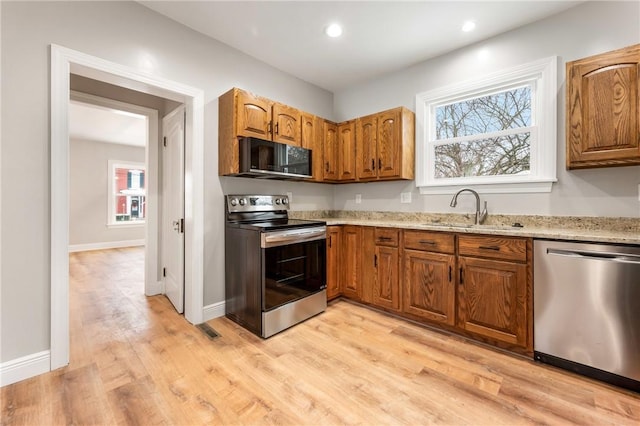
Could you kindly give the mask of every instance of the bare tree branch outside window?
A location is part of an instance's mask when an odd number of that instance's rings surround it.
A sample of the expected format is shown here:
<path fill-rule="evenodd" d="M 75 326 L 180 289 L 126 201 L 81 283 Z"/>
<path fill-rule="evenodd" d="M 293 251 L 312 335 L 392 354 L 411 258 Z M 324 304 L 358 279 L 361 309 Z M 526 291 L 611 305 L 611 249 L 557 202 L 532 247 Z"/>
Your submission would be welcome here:
<path fill-rule="evenodd" d="M 457 177 L 509 175 L 529 173 L 530 167 L 530 142 L 531 134 L 527 128 L 531 126 L 531 86 L 524 86 L 481 97 L 469 99 L 437 107 L 435 111 L 435 178 L 453 178 Z"/>

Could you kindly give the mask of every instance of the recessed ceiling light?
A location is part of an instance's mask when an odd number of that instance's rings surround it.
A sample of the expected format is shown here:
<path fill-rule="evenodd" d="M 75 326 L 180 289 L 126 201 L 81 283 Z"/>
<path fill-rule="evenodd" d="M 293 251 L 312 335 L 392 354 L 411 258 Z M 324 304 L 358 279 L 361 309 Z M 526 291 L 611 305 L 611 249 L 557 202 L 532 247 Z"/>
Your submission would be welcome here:
<path fill-rule="evenodd" d="M 473 21 L 465 21 L 462 27 L 462 31 L 465 32 L 469 32 L 474 30 L 476 26 L 475 22 Z"/>
<path fill-rule="evenodd" d="M 328 36 L 334 38 L 339 37 L 342 33 L 343 32 L 342 28 L 339 24 L 335 23 L 333 23 L 326 27 L 325 32 Z"/>

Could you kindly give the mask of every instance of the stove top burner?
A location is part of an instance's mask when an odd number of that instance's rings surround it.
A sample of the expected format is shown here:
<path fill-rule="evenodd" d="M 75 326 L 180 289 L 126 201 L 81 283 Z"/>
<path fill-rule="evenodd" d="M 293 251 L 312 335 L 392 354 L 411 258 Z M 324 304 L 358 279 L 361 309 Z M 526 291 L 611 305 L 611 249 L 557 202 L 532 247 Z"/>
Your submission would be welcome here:
<path fill-rule="evenodd" d="M 289 200 L 287 195 L 227 195 L 227 225 L 247 229 L 257 230 L 263 232 L 267 232 L 286 229 L 291 229 L 326 225 L 325 221 L 293 219 L 288 219 Z"/>
<path fill-rule="evenodd" d="M 235 223 L 236 226 L 247 229 L 255 229 L 264 232 L 286 229 L 291 229 L 326 225 L 326 222 L 322 221 L 293 219 L 286 219 L 282 220 L 260 221 L 244 221 Z"/>

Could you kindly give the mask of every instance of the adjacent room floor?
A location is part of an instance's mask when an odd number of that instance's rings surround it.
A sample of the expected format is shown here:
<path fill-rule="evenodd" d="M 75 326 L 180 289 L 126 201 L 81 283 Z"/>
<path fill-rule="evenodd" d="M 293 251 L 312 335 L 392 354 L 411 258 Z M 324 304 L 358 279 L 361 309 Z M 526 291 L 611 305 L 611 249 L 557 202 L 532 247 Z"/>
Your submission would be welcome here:
<path fill-rule="evenodd" d="M 221 336 L 213 338 L 177 314 L 165 296 L 144 297 L 142 247 L 71 254 L 70 296 L 71 358 L 69 367 L 1 388 L 1 421 L 2 425 L 97 424 L 165 424 L 188 425 L 211 424 L 289 424 L 293 425 L 378 424 L 516 425 L 525 424 L 637 425 L 640 420 L 640 396 L 572 374 L 436 332 L 345 301 L 335 302 L 322 314 L 264 341 L 223 317 L 207 322 Z"/>

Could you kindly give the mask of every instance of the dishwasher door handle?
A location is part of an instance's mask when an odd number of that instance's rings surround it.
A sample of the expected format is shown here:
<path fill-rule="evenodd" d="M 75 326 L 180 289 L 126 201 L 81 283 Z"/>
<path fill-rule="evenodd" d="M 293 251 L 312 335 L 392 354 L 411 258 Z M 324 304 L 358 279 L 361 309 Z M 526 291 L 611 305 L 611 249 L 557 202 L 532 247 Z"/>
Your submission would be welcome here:
<path fill-rule="evenodd" d="M 591 259 L 616 262 L 625 263 L 636 264 L 640 265 L 640 255 L 606 252 L 589 251 L 579 250 L 568 250 L 547 248 L 547 254 L 576 258 Z"/>

